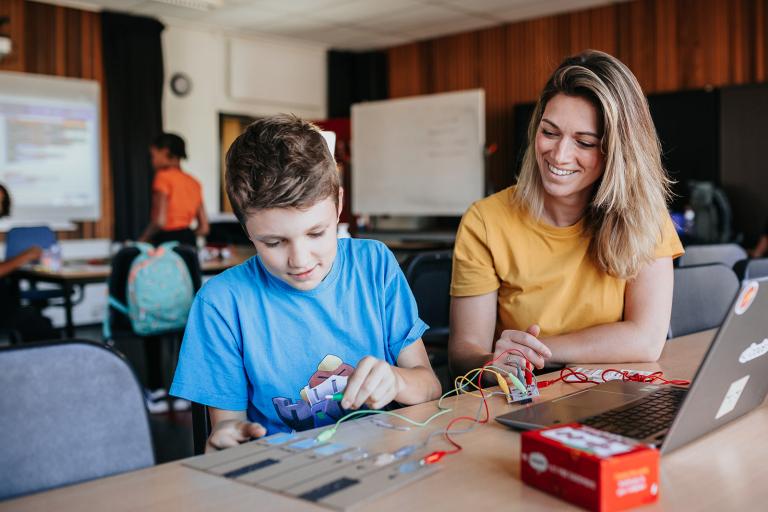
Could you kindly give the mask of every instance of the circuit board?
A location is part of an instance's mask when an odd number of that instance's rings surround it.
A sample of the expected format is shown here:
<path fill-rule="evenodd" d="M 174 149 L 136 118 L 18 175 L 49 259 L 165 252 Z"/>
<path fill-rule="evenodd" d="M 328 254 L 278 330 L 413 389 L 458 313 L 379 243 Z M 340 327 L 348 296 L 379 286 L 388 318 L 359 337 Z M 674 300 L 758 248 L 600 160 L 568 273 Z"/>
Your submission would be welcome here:
<path fill-rule="evenodd" d="M 345 510 L 363 502 L 393 491 L 437 471 L 440 465 L 424 465 L 419 462 L 430 451 L 424 447 L 406 446 L 392 452 L 370 453 L 363 448 L 334 442 L 319 443 L 314 437 L 303 434 L 276 434 L 271 436 L 218 452 L 197 457 L 184 462 L 185 466 L 273 492 L 301 499 L 336 510 Z"/>
<path fill-rule="evenodd" d="M 507 403 L 521 402 L 520 401 L 530 400 L 541 395 L 536 384 L 530 384 L 526 386 L 526 392 L 523 392 L 513 387 L 510 391 L 510 396 Z"/>

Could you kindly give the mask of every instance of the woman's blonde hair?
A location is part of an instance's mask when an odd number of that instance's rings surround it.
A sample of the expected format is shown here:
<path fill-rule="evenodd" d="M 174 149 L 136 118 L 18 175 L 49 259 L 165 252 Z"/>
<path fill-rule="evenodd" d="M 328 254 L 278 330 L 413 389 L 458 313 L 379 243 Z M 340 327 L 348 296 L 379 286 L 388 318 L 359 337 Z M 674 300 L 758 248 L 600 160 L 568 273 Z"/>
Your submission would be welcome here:
<path fill-rule="evenodd" d="M 590 251 L 597 264 L 610 275 L 625 279 L 635 278 L 642 266 L 652 261 L 665 220 L 670 181 L 661 162 L 661 150 L 645 96 L 631 71 L 617 59 L 603 52 L 588 50 L 563 61 L 548 80 L 540 96 L 528 129 L 528 142 L 514 196 L 537 219 L 543 212 L 544 192 L 535 152 L 535 139 L 547 102 L 558 94 L 585 98 L 596 107 L 602 131 L 601 150 L 604 156 L 604 173 L 593 186 L 593 192 L 585 213 L 584 229 L 591 237 Z"/>

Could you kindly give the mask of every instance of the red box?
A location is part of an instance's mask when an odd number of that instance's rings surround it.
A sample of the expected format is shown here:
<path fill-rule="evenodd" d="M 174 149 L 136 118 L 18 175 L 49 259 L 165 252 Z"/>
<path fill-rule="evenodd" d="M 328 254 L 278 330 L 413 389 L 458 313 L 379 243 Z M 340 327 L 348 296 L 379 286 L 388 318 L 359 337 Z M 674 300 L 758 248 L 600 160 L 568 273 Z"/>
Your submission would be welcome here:
<path fill-rule="evenodd" d="M 659 452 L 652 447 L 624 437 L 597 430 L 580 424 L 574 423 L 523 433 L 521 444 L 521 478 L 526 483 L 586 509 L 603 512 L 623 510 L 657 501 L 659 489 Z"/>

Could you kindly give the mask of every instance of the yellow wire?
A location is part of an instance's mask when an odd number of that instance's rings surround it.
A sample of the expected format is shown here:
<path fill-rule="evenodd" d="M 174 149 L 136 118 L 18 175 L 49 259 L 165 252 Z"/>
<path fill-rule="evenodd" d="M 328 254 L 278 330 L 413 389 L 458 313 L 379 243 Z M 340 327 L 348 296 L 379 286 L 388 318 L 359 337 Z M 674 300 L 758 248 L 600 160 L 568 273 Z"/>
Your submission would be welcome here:
<path fill-rule="evenodd" d="M 444 407 L 441 402 L 451 394 L 467 394 L 474 397 L 483 398 L 488 396 L 464 390 L 464 385 L 470 385 L 481 392 L 481 388 L 473 382 L 473 379 L 482 372 L 487 372 L 493 374 L 499 379 L 504 379 L 503 375 L 497 371 L 501 369 L 494 367 L 485 367 L 472 369 L 462 376 L 456 377 L 454 382 L 455 387 L 442 395 L 439 399 L 437 406 L 439 411 L 422 422 L 416 421 L 399 414 L 388 411 L 376 410 L 362 410 L 349 413 L 338 420 L 333 427 L 321 431 L 316 438 L 324 442 L 330 439 L 334 435 L 340 424 L 354 417 L 358 416 L 374 414 L 381 414 L 398 418 L 417 427 L 425 427 L 434 419 L 453 410 L 452 408 Z"/>

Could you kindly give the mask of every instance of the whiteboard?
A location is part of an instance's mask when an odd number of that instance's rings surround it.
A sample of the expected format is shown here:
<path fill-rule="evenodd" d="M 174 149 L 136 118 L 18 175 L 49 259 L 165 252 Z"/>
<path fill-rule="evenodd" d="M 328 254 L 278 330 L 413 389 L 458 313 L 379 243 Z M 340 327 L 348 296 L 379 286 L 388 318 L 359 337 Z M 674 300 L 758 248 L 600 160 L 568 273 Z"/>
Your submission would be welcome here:
<path fill-rule="evenodd" d="M 483 89 L 472 90 L 356 104 L 352 106 L 352 209 L 354 214 L 435 216 L 462 215 L 471 203 L 484 197 L 485 179 L 483 150 L 485 142 L 485 98 Z"/>

